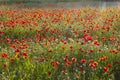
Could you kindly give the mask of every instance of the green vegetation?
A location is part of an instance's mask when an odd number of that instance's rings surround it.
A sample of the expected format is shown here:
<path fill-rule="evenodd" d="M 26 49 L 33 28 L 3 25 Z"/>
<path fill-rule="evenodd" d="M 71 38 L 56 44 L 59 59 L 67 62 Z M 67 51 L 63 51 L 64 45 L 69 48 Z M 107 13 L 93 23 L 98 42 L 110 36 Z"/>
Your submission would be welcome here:
<path fill-rule="evenodd" d="M 111 8 L 107 7 L 101 11 L 99 8 L 92 8 L 72 9 L 68 10 L 64 9 L 58 9 L 48 10 L 31 8 L 22 9 L 10 8 L 2 6 L 0 8 L 0 79 L 3 80 L 119 80 L 120 76 L 120 19 L 120 10 L 117 8 Z"/>

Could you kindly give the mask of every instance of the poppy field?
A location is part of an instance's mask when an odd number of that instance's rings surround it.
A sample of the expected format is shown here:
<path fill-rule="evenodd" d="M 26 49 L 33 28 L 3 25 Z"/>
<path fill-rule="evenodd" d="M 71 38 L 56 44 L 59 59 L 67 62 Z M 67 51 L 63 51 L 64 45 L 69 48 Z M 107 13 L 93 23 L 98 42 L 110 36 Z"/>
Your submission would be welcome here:
<path fill-rule="evenodd" d="M 120 9 L 116 8 L 111 8 L 107 7 L 102 10 L 99 8 L 92 8 L 70 9 L 53 9 L 49 10 L 32 8 L 32 9 L 27 8 L 23 9 L 10 8 L 1 6 L 0 9 L 0 79 L 3 80 L 120 80 L 120 23 Z"/>

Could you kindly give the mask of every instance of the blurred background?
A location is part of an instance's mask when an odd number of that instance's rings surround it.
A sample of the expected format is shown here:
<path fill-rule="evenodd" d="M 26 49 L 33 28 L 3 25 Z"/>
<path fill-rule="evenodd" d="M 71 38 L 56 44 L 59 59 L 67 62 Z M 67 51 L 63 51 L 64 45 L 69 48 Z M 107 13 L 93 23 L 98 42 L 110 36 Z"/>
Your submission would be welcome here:
<path fill-rule="evenodd" d="M 6 5 L 10 5 L 8 6 L 13 5 L 11 6 L 15 5 L 15 6 L 20 8 L 21 7 L 25 7 L 23 8 L 28 7 L 26 8 L 30 7 L 29 8 L 33 7 L 40 8 L 46 8 L 48 9 L 51 8 L 49 9 L 54 8 L 75 8 L 90 7 L 102 7 L 100 8 L 109 7 L 119 7 L 120 5 L 120 0 L 0 0 L 0 4 L 3 5 L 3 4 Z"/>

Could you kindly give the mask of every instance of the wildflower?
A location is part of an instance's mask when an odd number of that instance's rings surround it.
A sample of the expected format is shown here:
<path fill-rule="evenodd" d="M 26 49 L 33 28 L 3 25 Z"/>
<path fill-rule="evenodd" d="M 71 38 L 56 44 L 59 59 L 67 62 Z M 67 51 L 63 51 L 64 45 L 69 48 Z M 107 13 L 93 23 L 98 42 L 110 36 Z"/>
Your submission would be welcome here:
<path fill-rule="evenodd" d="M 68 56 L 69 57 L 67 53 L 65 57 L 65 62 L 69 61 L 68 60 Z"/>
<path fill-rule="evenodd" d="M 44 62 L 45 60 L 45 58 L 41 58 L 41 61 Z"/>
<path fill-rule="evenodd" d="M 24 49 L 24 46 L 19 46 L 20 49 Z"/>
<path fill-rule="evenodd" d="M 98 66 L 98 62 L 95 61 L 94 64 L 96 66 Z"/>
<path fill-rule="evenodd" d="M 77 59 L 73 57 L 72 60 L 74 62 L 78 61 L 77 60 Z"/>
<path fill-rule="evenodd" d="M 48 52 L 52 53 L 54 51 L 51 49 L 49 49 Z"/>
<path fill-rule="evenodd" d="M 14 60 L 14 58 L 9 59 L 13 62 Z"/>
<path fill-rule="evenodd" d="M 86 59 L 83 59 L 79 62 L 83 63 L 86 63 Z"/>
<path fill-rule="evenodd" d="M 105 67 L 103 68 L 105 72 L 108 72 L 109 70 L 109 68 L 107 67 Z"/>
<path fill-rule="evenodd" d="M 89 32 L 89 30 L 85 30 L 82 32 L 87 33 Z M 88 27 L 89 26 L 85 27 L 88 28 Z"/>
<path fill-rule="evenodd" d="M 57 61 L 56 64 L 59 65 L 61 63 Z"/>
<path fill-rule="evenodd" d="M 16 48 L 15 51 L 16 53 L 20 52 L 20 50 Z"/>
<path fill-rule="evenodd" d="M 90 50 L 87 52 L 88 54 L 93 53 L 93 50 Z"/>
<path fill-rule="evenodd" d="M 108 67 L 112 67 L 112 64 L 108 64 Z"/>
<path fill-rule="evenodd" d="M 14 58 L 9 59 L 11 60 L 11 63 L 14 63 Z"/>
<path fill-rule="evenodd" d="M 91 63 L 95 62 L 91 59 L 88 61 Z"/>
<path fill-rule="evenodd" d="M 108 60 L 108 57 L 106 56 L 102 56 L 100 59 L 100 61 L 103 61 Z"/>
<path fill-rule="evenodd" d="M 77 30 L 75 33 L 76 37 L 77 37 L 79 33 L 78 32 Z"/>
<path fill-rule="evenodd" d="M 94 63 L 90 63 L 89 65 L 92 69 L 93 67 L 94 69 L 95 65 Z"/>
<path fill-rule="evenodd" d="M 105 37 L 100 38 L 103 40 L 101 41 L 105 41 L 106 40 Z"/>
<path fill-rule="evenodd" d="M 50 71 L 48 71 L 48 75 L 51 75 L 52 72 Z"/>
<path fill-rule="evenodd" d="M 86 52 L 81 48 L 78 50 L 81 52 Z"/>
<path fill-rule="evenodd" d="M 74 47 L 70 46 L 70 50 L 71 49 Z"/>
<path fill-rule="evenodd" d="M 11 43 L 11 39 L 9 38 L 6 39 L 7 43 Z"/>
<path fill-rule="evenodd" d="M 89 35 L 88 34 L 84 34 L 83 38 L 85 42 L 89 42 L 87 41 L 92 40 L 92 37 Z"/>
<path fill-rule="evenodd" d="M 118 52 L 118 50 L 116 49 L 112 49 L 114 50 L 110 50 L 110 52 L 117 54 Z"/>
<path fill-rule="evenodd" d="M 38 23 L 37 22 L 33 22 L 34 25 L 37 26 L 38 26 Z"/>
<path fill-rule="evenodd" d="M 24 56 L 27 56 L 27 52 L 22 52 L 23 57 Z"/>
<path fill-rule="evenodd" d="M 8 54 L 7 53 L 3 53 L 2 56 L 2 57 L 7 59 L 8 58 Z"/>
<path fill-rule="evenodd" d="M 109 41 L 115 41 L 115 39 L 116 38 L 112 37 L 107 40 Z"/>
<path fill-rule="evenodd" d="M 64 44 L 67 44 L 67 41 L 64 41 Z"/>
<path fill-rule="evenodd" d="M 52 64 L 55 68 L 56 67 L 60 64 L 57 60 L 57 62 L 53 62 Z"/>
<path fill-rule="evenodd" d="M 21 23 L 23 25 L 27 23 L 27 20 L 22 20 Z"/>
<path fill-rule="evenodd" d="M 72 26 L 70 26 L 70 29 L 72 29 Z"/>
<path fill-rule="evenodd" d="M 82 67 L 80 69 L 82 72 L 86 70 L 84 69 L 86 68 Z"/>
<path fill-rule="evenodd" d="M 13 41 L 17 44 L 20 44 L 20 41 L 16 39 Z"/>
<path fill-rule="evenodd" d="M 94 40 L 94 45 L 100 46 L 100 42 L 99 44 L 98 40 Z"/>
<path fill-rule="evenodd" d="M 66 64 L 66 66 L 68 66 L 72 65 L 72 62 L 71 61 L 67 61 Z"/>
<path fill-rule="evenodd" d="M 17 47 L 16 44 L 14 44 L 10 43 L 10 45 L 9 43 L 10 47 L 16 48 Z"/>

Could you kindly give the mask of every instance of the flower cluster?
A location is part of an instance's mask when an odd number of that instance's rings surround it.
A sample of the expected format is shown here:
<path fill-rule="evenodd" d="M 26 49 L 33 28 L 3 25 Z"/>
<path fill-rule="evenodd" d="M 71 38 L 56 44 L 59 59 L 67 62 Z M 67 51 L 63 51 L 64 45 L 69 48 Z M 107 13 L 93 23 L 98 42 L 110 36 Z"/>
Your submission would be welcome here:
<path fill-rule="evenodd" d="M 116 8 L 107 8 L 100 12 L 100 9 L 82 8 L 84 9 L 72 9 L 68 10 L 64 9 L 55 9 L 51 10 L 39 9 L 26 9 L 0 8 L 0 66 L 1 72 L 0 70 L 1 79 L 6 80 L 62 80 L 66 80 L 70 79 L 75 80 L 113 80 L 111 76 L 113 76 L 117 73 L 119 73 L 120 67 L 120 15 L 120 11 Z M 119 76 L 119 74 L 116 75 Z"/>

